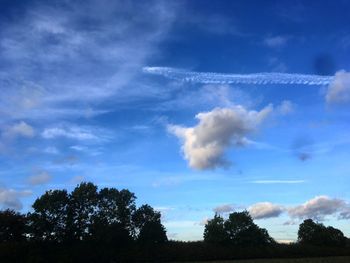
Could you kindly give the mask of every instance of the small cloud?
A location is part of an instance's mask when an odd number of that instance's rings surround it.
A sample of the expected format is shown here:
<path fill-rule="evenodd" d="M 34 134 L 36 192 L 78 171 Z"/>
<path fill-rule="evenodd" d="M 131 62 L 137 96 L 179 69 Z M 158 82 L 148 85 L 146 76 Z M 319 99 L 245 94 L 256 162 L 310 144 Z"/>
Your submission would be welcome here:
<path fill-rule="evenodd" d="M 58 159 L 57 158 L 54 162 L 55 164 L 62 165 L 68 164 L 69 165 L 74 165 L 79 162 L 79 158 L 77 156 L 73 155 L 69 155 L 62 158 Z"/>
<path fill-rule="evenodd" d="M 229 213 L 235 211 L 235 206 L 231 204 L 223 204 L 225 205 L 221 205 L 214 208 L 213 210 L 215 213 L 222 214 Z"/>
<path fill-rule="evenodd" d="M 287 100 L 285 100 L 276 108 L 277 112 L 283 115 L 287 115 L 293 113 L 294 111 L 295 106 L 294 105 L 291 101 Z"/>
<path fill-rule="evenodd" d="M 256 181 L 251 181 L 251 183 L 258 184 L 299 184 L 307 182 L 304 180 L 254 180 Z"/>
<path fill-rule="evenodd" d="M 27 124 L 26 122 L 22 121 L 18 123 L 17 123 L 12 126 L 8 127 L 7 128 L 3 133 L 3 136 L 8 138 L 21 137 L 30 138 L 34 137 L 35 133 L 33 127 Z"/>
<path fill-rule="evenodd" d="M 59 151 L 56 147 L 50 146 L 48 148 L 47 146 L 44 150 L 44 153 L 51 154 L 58 154 L 59 152 Z"/>
<path fill-rule="evenodd" d="M 282 206 L 270 203 L 271 202 L 260 202 L 262 203 L 257 203 L 249 207 L 248 210 L 251 216 L 255 219 L 263 219 L 277 217 L 284 212 L 284 208 Z"/>
<path fill-rule="evenodd" d="M 48 183 L 50 180 L 51 182 L 52 177 L 47 171 L 41 170 L 43 171 L 38 171 L 38 173 L 30 177 L 29 178 L 29 183 L 32 185 L 40 185 Z"/>
<path fill-rule="evenodd" d="M 32 192 L 27 190 L 21 191 L 17 191 L 13 189 L 1 188 L 0 189 L 0 205 L 1 205 L 3 209 L 8 209 L 21 210 L 23 206 L 20 200 L 21 197 L 25 197 L 32 194 Z"/>
<path fill-rule="evenodd" d="M 317 196 L 310 200 L 309 200 L 303 204 L 289 209 L 288 210 L 289 215 L 293 218 L 304 219 L 310 218 L 316 220 L 322 221 L 327 216 L 339 214 L 340 217 L 344 216 L 348 210 L 349 206 L 344 200 L 333 198 L 326 196 Z"/>
<path fill-rule="evenodd" d="M 65 125 L 60 125 L 58 126 L 44 129 L 44 130 L 41 134 L 42 137 L 46 139 L 64 138 L 76 140 L 81 141 L 103 141 L 108 140 L 109 136 L 106 131 L 96 127 L 87 126 Z"/>
<path fill-rule="evenodd" d="M 345 104 L 350 103 L 350 72 L 347 72 L 343 70 L 342 71 L 338 71 L 335 75 L 334 80 L 329 84 L 326 95 L 326 102 L 331 105 L 332 104 Z"/>
<path fill-rule="evenodd" d="M 182 150 L 184 154 L 184 158 L 188 161 L 191 168 L 200 170 L 213 169 L 219 167 L 226 167 L 230 165 L 230 162 L 224 158 L 224 154 L 227 148 L 232 147 L 241 147 L 247 144 L 246 136 L 256 130 L 259 125 L 268 117 L 273 110 L 272 104 L 259 111 L 250 111 L 239 105 L 228 108 L 216 108 L 209 112 L 203 112 L 196 115 L 199 122 L 195 127 L 184 127 L 176 125 L 168 125 L 168 131 L 178 137 L 182 142 Z"/>
<path fill-rule="evenodd" d="M 263 43 L 267 46 L 271 48 L 284 47 L 287 42 L 289 38 L 290 37 L 282 36 L 272 36 L 270 37 L 266 37 L 263 41 Z"/>

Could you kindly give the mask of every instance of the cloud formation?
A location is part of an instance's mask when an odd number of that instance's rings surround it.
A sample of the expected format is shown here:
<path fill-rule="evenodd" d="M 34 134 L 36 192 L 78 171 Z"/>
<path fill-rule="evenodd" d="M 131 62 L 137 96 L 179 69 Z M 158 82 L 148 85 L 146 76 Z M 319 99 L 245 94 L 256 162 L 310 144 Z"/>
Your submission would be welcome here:
<path fill-rule="evenodd" d="M 43 171 L 39 171 L 35 174 L 28 178 L 30 179 L 28 180 L 31 185 L 40 185 L 48 183 L 52 178 L 52 177 L 47 171 L 41 170 Z"/>
<path fill-rule="evenodd" d="M 35 133 L 33 127 L 27 124 L 26 122 L 22 121 L 17 123 L 16 123 L 11 126 L 7 127 L 3 133 L 3 137 L 7 138 L 22 137 L 30 138 L 34 137 Z"/>
<path fill-rule="evenodd" d="M 167 78 L 179 81 L 209 84 L 252 84 L 257 85 L 274 84 L 313 85 L 327 85 L 333 81 L 334 76 L 309 75 L 305 74 L 287 73 L 279 73 L 273 72 L 269 73 L 263 72 L 264 73 L 241 74 L 228 74 L 224 73 L 202 72 L 195 72 L 179 69 L 167 67 L 144 67 L 142 72 L 163 76 Z"/>
<path fill-rule="evenodd" d="M 321 221 L 327 216 L 339 214 L 340 213 L 339 217 L 345 218 L 348 216 L 347 211 L 349 211 L 349 206 L 344 200 L 333 198 L 326 196 L 317 196 L 309 200 L 303 204 L 292 208 L 288 209 L 288 213 L 292 218 L 305 219 L 309 218 Z"/>
<path fill-rule="evenodd" d="M 248 211 L 253 218 L 256 219 L 263 219 L 268 218 L 277 217 L 284 212 L 284 208 L 282 206 L 270 203 L 271 202 L 260 202 L 262 203 L 257 203 L 253 205 L 248 208 Z"/>
<path fill-rule="evenodd" d="M 329 84 L 326 95 L 326 102 L 329 104 L 342 104 L 349 103 L 350 101 L 350 72 L 347 72 L 343 70 L 337 72 L 333 81 Z"/>
<path fill-rule="evenodd" d="M 32 194 L 31 191 L 17 191 L 13 189 L 9 189 L 2 187 L 0 187 L 0 205 L 1 205 L 3 209 L 8 209 L 21 210 L 23 206 L 20 200 L 21 197 L 24 197 Z"/>
<path fill-rule="evenodd" d="M 61 125 L 53 127 L 47 128 L 45 128 L 41 134 L 42 137 L 46 139 L 64 138 L 82 141 L 99 141 L 106 140 L 109 136 L 107 131 L 100 128 L 89 126 L 79 126 L 71 124 L 72 125 Z"/>
<path fill-rule="evenodd" d="M 214 208 L 213 211 L 216 213 L 221 214 L 233 212 L 235 210 L 234 205 L 230 204 L 223 204 L 225 205 L 221 205 Z"/>
<path fill-rule="evenodd" d="M 228 108 L 216 108 L 209 112 L 203 112 L 196 115 L 199 122 L 195 127 L 186 127 L 175 125 L 168 125 L 168 131 L 176 136 L 181 140 L 184 157 L 188 162 L 190 167 L 198 170 L 213 169 L 219 167 L 226 167 L 231 163 L 225 159 L 224 154 L 226 149 L 230 147 L 244 146 L 246 143 L 246 136 L 257 129 L 257 128 L 267 117 L 273 110 L 272 105 L 267 106 L 260 111 L 248 110 L 239 105 Z"/>

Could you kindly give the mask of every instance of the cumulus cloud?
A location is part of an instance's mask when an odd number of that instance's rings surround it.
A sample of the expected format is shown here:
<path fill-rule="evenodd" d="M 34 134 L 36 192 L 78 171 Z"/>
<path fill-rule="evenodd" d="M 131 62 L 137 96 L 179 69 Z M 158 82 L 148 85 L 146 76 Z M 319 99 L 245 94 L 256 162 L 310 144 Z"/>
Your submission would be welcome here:
<path fill-rule="evenodd" d="M 0 205 L 1 205 L 3 209 L 10 209 L 19 210 L 23 208 L 22 204 L 20 200 L 21 197 L 25 197 L 26 196 L 31 195 L 31 191 L 17 191 L 13 189 L 1 188 L 0 189 Z"/>
<path fill-rule="evenodd" d="M 322 221 L 326 216 L 335 215 L 340 213 L 339 217 L 346 217 L 346 212 L 349 208 L 348 204 L 344 200 L 333 198 L 326 196 L 317 196 L 309 200 L 303 204 L 289 209 L 288 212 L 292 218 L 305 219 L 309 218 Z"/>
<path fill-rule="evenodd" d="M 284 209 L 282 206 L 270 203 L 271 202 L 260 202 L 262 203 L 257 203 L 249 207 L 248 210 L 251 216 L 255 219 L 263 219 L 267 218 L 278 217 L 282 212 L 283 214 Z"/>
<path fill-rule="evenodd" d="M 230 204 L 226 204 L 218 206 L 213 209 L 214 212 L 220 214 L 233 212 L 235 210 L 234 205 Z"/>
<path fill-rule="evenodd" d="M 26 122 L 22 121 L 11 126 L 7 127 L 3 133 L 3 136 L 6 138 L 21 137 L 31 138 L 33 137 L 35 133 L 33 127 L 27 124 Z"/>
<path fill-rule="evenodd" d="M 333 81 L 329 84 L 326 95 L 326 102 L 329 104 L 342 104 L 349 103 L 350 101 L 350 72 L 347 72 L 343 70 L 336 73 Z"/>
<path fill-rule="evenodd" d="M 52 177 L 48 172 L 43 170 L 44 171 L 40 171 L 36 174 L 29 177 L 29 183 L 32 185 L 40 185 L 48 183 L 52 178 Z"/>
<path fill-rule="evenodd" d="M 209 112 L 203 112 L 196 115 L 199 122 L 195 127 L 186 127 L 175 125 L 168 125 L 168 131 L 178 137 L 183 142 L 182 149 L 185 159 L 188 161 L 191 168 L 202 170 L 228 166 L 230 162 L 224 158 L 225 150 L 231 146 L 244 146 L 247 140 L 246 136 L 256 130 L 257 128 L 273 110 L 272 104 L 266 107 L 260 111 L 248 110 L 239 105 L 228 108 L 216 108 Z"/>

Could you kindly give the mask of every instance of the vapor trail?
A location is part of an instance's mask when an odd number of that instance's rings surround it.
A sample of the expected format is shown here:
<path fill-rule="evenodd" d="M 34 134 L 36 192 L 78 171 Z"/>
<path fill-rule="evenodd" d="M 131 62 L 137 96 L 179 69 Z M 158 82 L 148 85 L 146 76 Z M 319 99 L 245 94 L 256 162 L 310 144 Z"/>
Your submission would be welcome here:
<path fill-rule="evenodd" d="M 206 72 L 193 72 L 180 69 L 173 68 L 167 67 L 144 67 L 143 72 L 151 74 L 160 75 L 171 79 L 188 82 L 211 84 L 291 84 L 314 85 L 327 85 L 334 80 L 334 76 L 308 75 L 304 74 L 286 73 L 264 73 L 242 74 L 230 74 Z"/>

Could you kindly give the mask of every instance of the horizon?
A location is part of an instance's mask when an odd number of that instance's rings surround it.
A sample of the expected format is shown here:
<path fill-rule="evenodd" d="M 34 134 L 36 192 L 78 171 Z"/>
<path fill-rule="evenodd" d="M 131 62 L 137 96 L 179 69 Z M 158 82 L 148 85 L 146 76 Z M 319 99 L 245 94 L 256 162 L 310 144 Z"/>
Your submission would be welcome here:
<path fill-rule="evenodd" d="M 335 3 L 314 1 L 189 1 L 152 1 L 145 3 L 134 1 L 18 1 L 5 0 L 0 18 L 0 88 L 0 206 L 24 213 L 30 211 L 32 202 L 49 189 L 72 189 L 81 182 L 88 181 L 102 187 L 125 188 L 136 194 L 138 206 L 147 203 L 160 212 L 169 239 L 187 241 L 203 239 L 204 224 L 217 213 L 225 217 L 231 212 L 247 210 L 259 226 L 266 229 L 277 242 L 296 241 L 299 224 L 307 218 L 338 228 L 350 237 L 350 165 L 348 161 L 350 156 L 350 59 L 349 3 L 340 0 Z"/>

